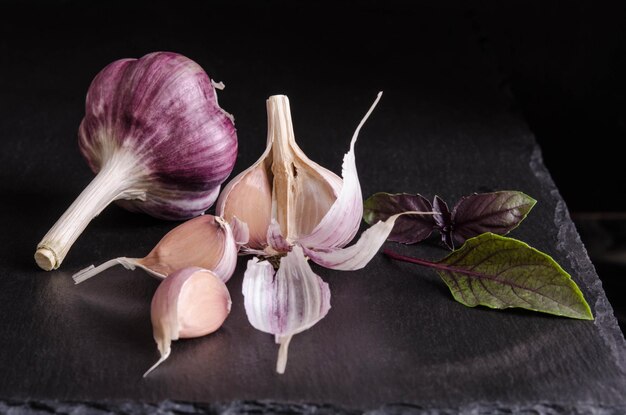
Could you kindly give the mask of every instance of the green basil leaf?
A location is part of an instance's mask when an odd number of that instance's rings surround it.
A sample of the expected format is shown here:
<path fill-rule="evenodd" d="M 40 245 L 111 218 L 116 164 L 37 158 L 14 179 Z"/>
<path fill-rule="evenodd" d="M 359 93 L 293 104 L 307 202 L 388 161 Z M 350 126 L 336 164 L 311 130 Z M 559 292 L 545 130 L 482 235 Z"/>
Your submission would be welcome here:
<path fill-rule="evenodd" d="M 516 307 L 573 318 L 592 320 L 593 315 L 579 288 L 568 273 L 563 270 L 550 256 L 537 250 L 518 240 L 489 233 L 484 234 L 467 240 L 462 247 L 440 261 L 432 265 L 447 285 L 456 300 L 469 307 L 481 305 L 497 309 Z"/>

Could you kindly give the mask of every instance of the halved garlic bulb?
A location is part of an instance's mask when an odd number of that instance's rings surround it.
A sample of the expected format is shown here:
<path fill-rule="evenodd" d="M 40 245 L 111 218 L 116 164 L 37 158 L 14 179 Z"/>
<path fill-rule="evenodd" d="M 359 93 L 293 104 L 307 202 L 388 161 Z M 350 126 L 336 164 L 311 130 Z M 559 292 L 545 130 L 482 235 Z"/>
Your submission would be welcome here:
<path fill-rule="evenodd" d="M 276 220 L 280 226 L 281 234 L 288 240 L 292 241 L 311 233 L 324 217 L 336 200 L 342 187 L 342 179 L 335 174 L 309 159 L 296 143 L 292 124 L 288 97 L 279 95 L 270 97 L 267 102 L 268 120 L 268 137 L 266 151 L 255 164 L 231 180 L 220 195 L 216 207 L 217 214 L 229 220 L 235 216 L 248 225 L 250 237 L 247 247 L 259 250 L 265 249 L 268 245 L 267 234 L 271 221 Z M 354 218 L 346 225 L 354 228 L 353 222 L 360 223 L 360 218 Z"/>
<path fill-rule="evenodd" d="M 227 287 L 215 273 L 198 267 L 189 267 L 177 271 L 161 282 L 153 297 L 151 307 L 151 319 L 153 327 L 153 335 L 160 354 L 160 359 L 143 375 L 146 376 L 170 356 L 171 350 L 171 342 L 183 338 L 190 338 L 203 336 L 214 332 L 221 327 L 230 311 L 232 302 Z"/>
<path fill-rule="evenodd" d="M 76 283 L 80 283 L 109 268 L 119 264 L 128 269 L 141 268 L 157 278 L 165 278 L 172 273 L 180 269 L 193 266 L 208 269 L 214 272 L 222 281 L 226 282 L 234 272 L 237 260 L 238 245 L 245 243 L 247 239 L 247 226 L 235 218 L 231 219 L 232 227 L 224 219 L 210 215 L 202 215 L 183 223 L 166 234 L 145 258 L 131 258 L 121 257 L 110 260 L 97 267 L 91 266 L 75 274 L 73 278 Z"/>
<path fill-rule="evenodd" d="M 292 123 L 288 97 L 280 95 L 267 99 L 268 123 L 268 136 L 266 150 L 258 161 L 231 181 L 219 197 L 216 208 L 217 214 L 231 220 L 238 218 L 248 224 L 250 239 L 242 251 L 260 256 L 249 261 L 243 283 L 243 291 L 248 319 L 255 328 L 273 334 L 280 345 L 276 369 L 280 373 L 284 372 L 287 360 L 288 346 L 293 336 L 313 326 L 325 316 L 330 308 L 330 291 L 327 284 L 311 269 L 308 259 L 331 269 L 352 270 L 364 267 L 375 254 L 386 239 L 398 215 L 376 224 L 364 232 L 357 244 L 344 248 L 358 232 L 363 212 L 362 196 L 356 168 L 354 149 L 359 131 L 381 97 L 381 92 L 357 128 L 352 138 L 349 152 L 344 156 L 341 178 L 309 159 L 296 144 Z"/>

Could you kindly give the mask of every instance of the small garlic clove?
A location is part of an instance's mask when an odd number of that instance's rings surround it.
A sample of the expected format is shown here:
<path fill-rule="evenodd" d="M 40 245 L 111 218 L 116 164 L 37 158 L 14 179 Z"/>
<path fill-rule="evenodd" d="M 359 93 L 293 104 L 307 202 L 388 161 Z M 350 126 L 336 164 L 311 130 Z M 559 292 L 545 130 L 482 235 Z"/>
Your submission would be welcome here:
<path fill-rule="evenodd" d="M 173 273 L 159 285 L 154 295 L 151 306 L 151 316 L 154 338 L 161 356 L 157 362 L 143 375 L 146 376 L 170 356 L 171 350 L 171 342 L 183 338 L 199 337 L 214 332 L 221 327 L 230 311 L 232 302 L 228 291 L 225 285 L 217 275 L 211 271 L 196 267 L 188 267 Z"/>
<path fill-rule="evenodd" d="M 146 257 L 138 261 L 142 265 L 151 270 L 162 275 L 169 275 L 176 270 L 191 266 L 196 266 L 214 271 L 226 282 L 232 273 L 236 259 L 228 258 L 236 255 L 237 250 L 230 226 L 223 219 L 210 215 L 203 215 L 186 222 L 166 234 Z M 224 264 L 224 256 L 230 263 Z"/>
<path fill-rule="evenodd" d="M 212 270 L 225 282 L 233 275 L 236 265 L 238 248 L 231 227 L 224 219 L 210 215 L 202 215 L 185 222 L 173 229 L 165 235 L 146 257 L 140 259 L 130 258 L 118 258 L 108 261 L 97 267 L 91 266 L 77 273 L 73 277 L 75 283 L 80 283 L 107 269 L 112 266 L 120 264 L 131 270 L 138 266 L 157 278 L 164 278 L 179 269 L 194 266 Z M 238 233 L 246 232 L 239 222 L 238 227 Z"/>
<path fill-rule="evenodd" d="M 244 304 L 249 321 L 256 329 L 273 334 L 280 345 L 276 369 L 278 373 L 284 373 L 287 360 L 288 347 L 292 336 L 313 326 L 327 314 L 330 308 L 330 291 L 328 285 L 316 274 L 312 271 L 301 248 L 296 245 L 287 255 L 281 258 L 279 270 L 275 272 L 273 266 L 267 261 L 260 261 L 256 258 L 251 259 L 248 264 L 243 283 Z"/>
<path fill-rule="evenodd" d="M 216 214 L 231 222 L 234 217 L 247 224 L 249 235 L 247 246 L 253 249 L 262 249 L 267 245 L 266 234 L 270 222 L 272 203 L 271 174 L 269 166 L 271 162 L 271 142 L 268 142 L 266 150 L 257 162 L 230 181 L 224 188 L 216 204 Z"/>

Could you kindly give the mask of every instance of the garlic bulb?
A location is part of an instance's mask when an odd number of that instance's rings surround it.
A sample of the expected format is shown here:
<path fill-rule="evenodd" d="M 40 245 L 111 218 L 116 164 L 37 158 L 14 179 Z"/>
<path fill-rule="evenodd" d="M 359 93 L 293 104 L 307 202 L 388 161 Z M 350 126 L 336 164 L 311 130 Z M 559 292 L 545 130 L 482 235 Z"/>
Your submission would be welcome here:
<path fill-rule="evenodd" d="M 151 307 L 151 317 L 153 328 L 153 335 L 161 356 L 157 362 L 143 375 L 146 376 L 170 356 L 171 350 L 171 342 L 180 338 L 190 338 L 203 336 L 219 329 L 230 312 L 232 302 L 227 288 L 217 275 L 210 271 L 196 267 L 182 269 L 172 274 L 159 285 L 153 297 Z"/>
<path fill-rule="evenodd" d="M 386 239 L 399 215 L 392 216 L 384 222 L 377 223 L 364 232 L 356 244 L 346 248 L 358 231 L 363 212 L 362 196 L 356 168 L 354 149 L 359 131 L 381 97 L 380 92 L 374 103 L 356 129 L 350 144 L 350 151 L 344 156 L 341 178 L 307 158 L 296 143 L 292 124 L 288 97 L 279 95 L 270 97 L 267 102 L 268 120 L 268 136 L 266 150 L 258 161 L 231 181 L 224 189 L 216 205 L 217 214 L 229 220 L 237 217 L 248 225 L 250 239 L 242 251 L 260 256 L 248 262 L 243 284 L 246 312 L 249 320 L 256 329 L 273 334 L 280 345 L 276 370 L 283 374 L 286 365 L 288 345 L 294 335 L 313 326 L 325 316 L 330 308 L 330 289 L 311 268 L 308 259 L 328 268 L 344 270 L 360 269 L 368 263 Z"/>
<path fill-rule="evenodd" d="M 182 55 L 166 52 L 155 52 L 138 59 L 122 59 L 109 64 L 92 81 L 86 97 L 86 112 L 79 129 L 79 144 L 81 152 L 96 176 L 38 244 L 35 260 L 42 269 L 49 270 L 58 268 L 72 245 L 91 220 L 113 201 L 129 210 L 147 213 L 158 218 L 176 220 L 187 219 L 201 214 L 213 204 L 218 195 L 221 183 L 228 177 L 234 165 L 237 149 L 237 141 L 233 118 L 218 106 L 215 88 L 223 85 L 213 83 L 199 65 Z"/>
<path fill-rule="evenodd" d="M 231 221 L 235 230 L 222 218 L 209 215 L 203 215 L 185 222 L 172 230 L 165 235 L 145 258 L 131 258 L 121 257 L 110 260 L 97 267 L 91 266 L 73 275 L 74 282 L 78 284 L 111 267 L 119 264 L 128 269 L 141 268 L 157 278 L 165 278 L 172 273 L 180 269 L 190 267 L 199 267 L 213 271 L 224 283 L 230 278 L 235 270 L 239 246 L 247 241 L 247 226 L 235 218 Z"/>

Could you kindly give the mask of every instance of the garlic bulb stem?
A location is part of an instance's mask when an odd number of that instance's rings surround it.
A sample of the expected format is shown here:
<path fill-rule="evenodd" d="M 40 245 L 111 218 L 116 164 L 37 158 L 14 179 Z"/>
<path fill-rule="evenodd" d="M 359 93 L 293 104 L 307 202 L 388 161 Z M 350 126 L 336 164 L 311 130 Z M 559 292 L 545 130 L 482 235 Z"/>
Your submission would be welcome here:
<path fill-rule="evenodd" d="M 94 217 L 98 215 L 103 209 L 113 201 L 119 199 L 145 199 L 145 191 L 134 189 L 131 177 L 138 177 L 135 171 L 137 165 L 131 156 L 117 152 L 111 157 L 92 181 L 65 212 L 39 243 L 35 255 L 35 260 L 39 267 L 47 271 L 57 269 L 64 259 L 72 245 Z"/>
<path fill-rule="evenodd" d="M 295 226 L 293 210 L 295 204 L 293 200 L 294 178 L 296 174 L 294 163 L 294 153 L 290 145 L 295 140 L 288 97 L 281 95 L 274 95 L 267 100 L 268 123 L 268 136 L 273 142 L 272 150 L 273 162 L 272 166 L 274 197 L 277 221 L 281 226 L 281 233 L 287 240 L 292 239 Z"/>

